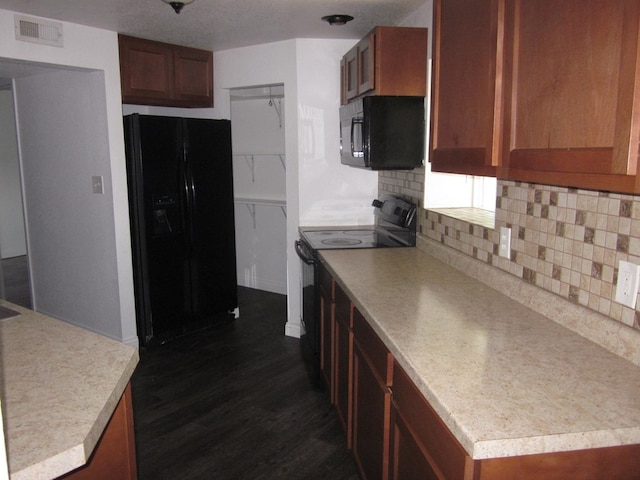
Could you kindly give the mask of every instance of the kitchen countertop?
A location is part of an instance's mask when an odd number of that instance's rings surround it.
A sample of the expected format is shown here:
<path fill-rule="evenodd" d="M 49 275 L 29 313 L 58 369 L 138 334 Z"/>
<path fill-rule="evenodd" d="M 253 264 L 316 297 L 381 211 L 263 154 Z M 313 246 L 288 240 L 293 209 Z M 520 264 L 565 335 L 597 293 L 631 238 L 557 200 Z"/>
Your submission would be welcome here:
<path fill-rule="evenodd" d="M 128 383 L 138 361 L 137 349 L 92 332 L 0 300 L 4 319 L 0 320 L 0 345 L 2 404 L 10 474 L 11 480 L 30 479 L 52 479 L 84 465 L 90 456 Z M 5 309 L 15 311 L 20 315 L 7 317 Z"/>
<path fill-rule="evenodd" d="M 327 250 L 320 252 L 322 260 L 418 388 L 471 457 L 477 459 L 543 453 L 640 443 L 640 367 L 612 351 L 611 342 L 603 347 L 570 329 L 575 321 L 569 316 L 591 315 L 573 305 L 557 304 L 559 298 L 536 297 L 540 292 L 528 293 L 530 288 L 540 290 L 491 267 L 491 272 L 469 257 L 465 259 L 441 247 L 421 240 L 422 248 Z M 565 326 L 526 306 L 532 296 L 546 305 L 542 308 L 552 311 L 556 302 Z M 620 347 L 625 351 L 635 338 L 636 350 L 640 349 L 638 332 L 625 332 L 629 340 Z M 500 291 L 476 279 L 474 275 L 484 279 L 494 286 L 506 285 Z M 632 361 L 637 359 L 637 351 L 626 352 Z M 614 328 L 601 316 L 605 329 Z"/>

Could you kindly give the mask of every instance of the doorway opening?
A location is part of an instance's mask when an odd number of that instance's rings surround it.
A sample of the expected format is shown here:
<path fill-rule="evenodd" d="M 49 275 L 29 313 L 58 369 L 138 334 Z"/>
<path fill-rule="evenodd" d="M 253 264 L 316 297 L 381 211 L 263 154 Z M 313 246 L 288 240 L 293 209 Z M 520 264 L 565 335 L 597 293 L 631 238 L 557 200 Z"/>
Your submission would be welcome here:
<path fill-rule="evenodd" d="M 230 90 L 231 106 L 236 243 L 238 285 L 286 295 L 287 280 L 286 243 L 286 160 L 285 151 L 284 84 L 275 84 L 241 88 L 235 88 Z"/>
<path fill-rule="evenodd" d="M 18 150 L 12 83 L 10 79 L 0 79 L 0 260 L 0 298 L 29 309 L 32 307 L 30 282 L 25 227 L 21 177 Z"/>

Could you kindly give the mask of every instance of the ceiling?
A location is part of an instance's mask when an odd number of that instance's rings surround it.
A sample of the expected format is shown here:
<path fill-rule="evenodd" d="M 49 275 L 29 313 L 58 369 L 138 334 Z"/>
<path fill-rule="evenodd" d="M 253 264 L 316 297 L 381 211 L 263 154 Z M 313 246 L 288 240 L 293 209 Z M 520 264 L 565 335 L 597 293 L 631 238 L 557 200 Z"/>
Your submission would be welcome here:
<path fill-rule="evenodd" d="M 185 6 L 180 14 L 176 14 L 171 7 L 160 0 L 0 0 L 0 8 L 41 17 L 80 24 L 153 40 L 216 51 L 295 38 L 360 38 L 376 25 L 396 25 L 426 0 L 197 0 L 193 3 Z M 352 15 L 354 20 L 343 26 L 332 26 L 321 20 L 323 16 L 336 13 Z"/>

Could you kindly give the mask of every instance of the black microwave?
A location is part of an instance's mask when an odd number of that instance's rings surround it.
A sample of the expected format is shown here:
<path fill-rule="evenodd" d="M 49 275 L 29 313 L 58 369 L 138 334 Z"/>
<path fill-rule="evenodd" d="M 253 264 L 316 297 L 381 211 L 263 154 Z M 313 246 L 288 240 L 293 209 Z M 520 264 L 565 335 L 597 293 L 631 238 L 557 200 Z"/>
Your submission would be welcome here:
<path fill-rule="evenodd" d="M 374 170 L 409 170 L 423 165 L 425 154 L 425 116 L 424 97 L 400 96 L 367 96 L 340 107 L 340 138 L 341 164 Z"/>

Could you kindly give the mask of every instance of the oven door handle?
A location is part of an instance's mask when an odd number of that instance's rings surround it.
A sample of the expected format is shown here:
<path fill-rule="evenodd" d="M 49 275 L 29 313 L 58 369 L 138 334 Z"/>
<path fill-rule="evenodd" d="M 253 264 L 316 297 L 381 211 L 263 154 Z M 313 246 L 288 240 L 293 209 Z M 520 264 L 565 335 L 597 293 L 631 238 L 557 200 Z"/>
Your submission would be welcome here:
<path fill-rule="evenodd" d="M 305 250 L 306 250 L 303 244 L 300 240 L 296 240 L 295 243 L 295 250 L 298 256 L 304 263 L 308 265 L 312 265 L 315 263 L 313 258 L 311 258 L 306 254 Z"/>

